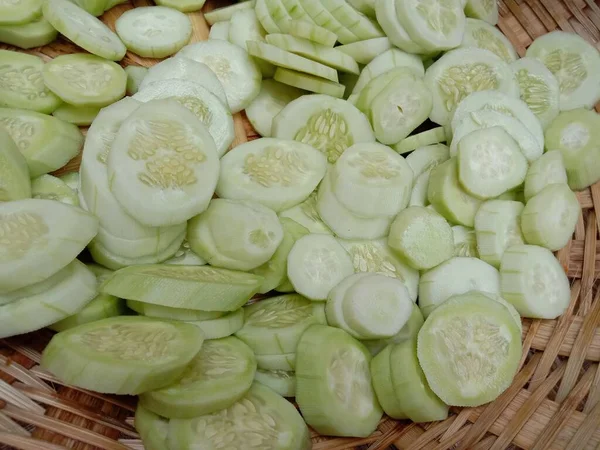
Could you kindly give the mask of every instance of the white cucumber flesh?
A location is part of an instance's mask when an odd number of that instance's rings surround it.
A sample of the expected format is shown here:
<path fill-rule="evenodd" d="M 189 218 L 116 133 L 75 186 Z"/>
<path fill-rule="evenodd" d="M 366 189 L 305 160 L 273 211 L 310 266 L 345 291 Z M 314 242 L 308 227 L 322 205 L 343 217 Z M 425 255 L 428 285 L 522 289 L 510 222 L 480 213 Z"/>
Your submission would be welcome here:
<path fill-rule="evenodd" d="M 29 198 L 32 196 L 30 176 L 26 160 L 9 133 L 0 127 L 0 202 L 5 202 Z"/>
<path fill-rule="evenodd" d="M 318 94 L 323 94 L 337 98 L 343 98 L 346 87 L 342 84 L 330 81 L 323 78 L 305 73 L 278 67 L 275 71 L 274 80 L 285 85 Z"/>
<path fill-rule="evenodd" d="M 294 397 L 296 389 L 296 380 L 294 372 L 279 370 L 268 370 L 258 369 L 255 374 L 255 381 L 268 387 L 283 397 Z"/>
<path fill-rule="evenodd" d="M 413 41 L 400 21 L 396 6 L 397 0 L 375 0 L 375 12 L 377 20 L 391 43 L 402 50 L 411 53 L 417 54 L 428 53 L 423 47 Z"/>
<path fill-rule="evenodd" d="M 284 218 L 291 219 L 307 229 L 310 233 L 333 234 L 329 228 L 321 219 L 317 211 L 317 193 L 313 192 L 305 201 L 291 208 L 281 212 L 279 215 L 282 220 L 282 224 Z"/>
<path fill-rule="evenodd" d="M 431 170 L 438 165 L 446 161 L 450 158 L 449 149 L 446 145 L 440 144 L 431 144 L 433 145 L 428 145 L 417 148 L 406 157 L 406 161 L 413 171 L 415 178 L 420 175 Z"/>
<path fill-rule="evenodd" d="M 452 226 L 453 233 L 455 252 L 455 256 L 472 257 L 479 258 L 476 235 L 474 228 L 465 227 L 460 225 Z"/>
<path fill-rule="evenodd" d="M 552 150 L 545 153 L 530 165 L 524 184 L 524 196 L 526 201 L 528 201 L 540 192 L 547 186 L 551 184 L 567 184 L 568 180 L 566 170 L 564 165 L 562 153 L 558 150 Z"/>
<path fill-rule="evenodd" d="M 491 2 L 483 0 L 463 0 L 464 8 L 466 16 L 469 17 L 482 20 L 492 25 L 497 25 L 499 15 L 497 2 Z"/>
<path fill-rule="evenodd" d="M 444 127 L 437 127 L 423 132 L 408 136 L 393 146 L 394 150 L 401 154 L 410 152 L 417 149 L 430 146 L 448 141 Z"/>
<path fill-rule="evenodd" d="M 48 174 L 45 174 L 31 180 L 31 194 L 32 198 L 52 200 L 58 201 L 70 205 L 79 206 L 79 200 L 76 192 L 64 183 L 61 179 Z"/>
<path fill-rule="evenodd" d="M 230 25 L 230 21 L 228 20 L 226 21 L 218 22 L 212 25 L 210 28 L 208 39 L 212 39 L 229 40 Z M 249 11 L 254 11 L 251 9 L 246 9 Z"/>
<path fill-rule="evenodd" d="M 339 46 L 336 48 L 352 57 L 357 63 L 365 65 L 369 64 L 377 56 L 392 48 L 392 44 L 388 38 L 384 37 L 380 37 Z"/>
<path fill-rule="evenodd" d="M 483 20 L 476 18 L 467 18 L 466 23 L 465 32 L 460 47 L 474 47 L 488 50 L 495 54 L 507 63 L 511 63 L 517 60 L 518 56 L 511 42 L 499 29 Z"/>
<path fill-rule="evenodd" d="M 242 1 L 238 3 L 220 8 L 217 8 L 205 13 L 204 12 L 204 17 L 209 25 L 213 25 L 218 22 L 229 21 L 235 11 L 246 9 L 253 9 L 255 5 L 255 0 L 248 0 L 246 1 Z"/>

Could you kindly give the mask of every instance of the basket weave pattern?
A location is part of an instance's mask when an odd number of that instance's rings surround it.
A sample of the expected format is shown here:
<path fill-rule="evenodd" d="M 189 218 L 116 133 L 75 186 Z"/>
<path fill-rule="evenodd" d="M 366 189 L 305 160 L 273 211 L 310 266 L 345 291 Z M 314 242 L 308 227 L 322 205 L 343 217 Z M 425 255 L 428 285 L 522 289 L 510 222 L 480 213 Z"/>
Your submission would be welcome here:
<path fill-rule="evenodd" d="M 600 243 L 598 237 L 600 206 L 600 182 L 590 188 L 578 193 L 582 211 L 573 239 L 556 254 L 571 279 L 571 303 L 566 313 L 557 320 L 523 320 L 523 355 L 520 369 L 511 387 L 493 403 L 477 408 L 453 408 L 448 420 L 431 424 L 417 424 L 383 418 L 376 432 L 364 439 L 322 437 L 313 432 L 313 450 L 381 449 L 416 450 L 470 449 L 474 450 L 527 449 L 600 450 L 600 293 L 596 282 L 600 268 Z M 66 386 L 39 367 L 41 352 L 52 336 L 52 331 L 42 331 L 0 341 L 0 450 L 16 448 L 26 450 L 144 450 L 133 425 L 135 398 L 102 395 Z M 553 30 L 576 32 L 600 49 L 600 6 L 592 0 L 499 0 L 500 16 L 499 27 L 514 45 L 519 55 L 523 56 L 528 45 L 537 37 Z M 83 51 L 62 38 L 50 45 L 27 51 L 48 60 L 58 55 Z M 233 146 L 258 137 L 242 113 L 234 116 L 236 136 Z M 120 14 L 134 6 L 145 6 L 151 3 L 147 0 L 135 0 L 111 9 L 101 19 L 111 27 Z M 194 29 L 192 41 L 207 39 L 209 28 L 201 12 L 190 14 Z M 157 62 L 128 53 L 121 64 L 150 66 Z M 75 171 L 80 164 L 77 157 L 59 172 Z M 222 5 L 210 0 L 205 11 Z"/>

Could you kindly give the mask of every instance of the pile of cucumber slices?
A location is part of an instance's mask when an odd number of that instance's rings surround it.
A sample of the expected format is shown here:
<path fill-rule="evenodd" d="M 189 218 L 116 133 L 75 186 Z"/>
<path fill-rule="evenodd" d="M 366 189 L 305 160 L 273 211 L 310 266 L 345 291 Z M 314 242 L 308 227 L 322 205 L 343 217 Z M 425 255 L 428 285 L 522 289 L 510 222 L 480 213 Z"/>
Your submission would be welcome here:
<path fill-rule="evenodd" d="M 126 10 L 111 31 L 97 16 L 121 2 L 112 0 L 15 0 L 0 3 L 0 41 L 27 49 L 54 41 L 58 32 L 84 50 L 46 61 L 32 54 L 0 49 L 0 339 L 49 327 L 57 332 L 43 353 L 42 366 L 66 384 L 103 393 L 140 395 L 134 423 L 147 450 L 222 449 L 298 450 L 311 448 L 309 426 L 323 435 L 365 437 L 375 430 L 383 414 L 422 423 L 446 419 L 450 406 L 478 406 L 496 399 L 511 383 L 521 360 L 521 317 L 553 319 L 565 312 L 570 300 L 569 279 L 553 253 L 567 245 L 581 216 L 576 192 L 600 180 L 600 117 L 591 109 L 600 98 L 600 53 L 580 37 L 559 31 L 537 38 L 520 60 L 508 39 L 496 28 L 498 5 L 484 0 L 251 0 L 205 13 L 211 27 L 209 40 L 191 43 L 192 24 L 186 12 L 200 10 L 205 0 L 156 0 L 157 5 Z M 234 114 L 243 111 L 261 138 L 243 143 L 235 142 Z M 118 65 L 127 52 L 162 60 L 149 67 Z M 80 170 L 57 177 L 52 175 L 82 150 Z M 91 125 L 84 136 L 77 125 Z"/>

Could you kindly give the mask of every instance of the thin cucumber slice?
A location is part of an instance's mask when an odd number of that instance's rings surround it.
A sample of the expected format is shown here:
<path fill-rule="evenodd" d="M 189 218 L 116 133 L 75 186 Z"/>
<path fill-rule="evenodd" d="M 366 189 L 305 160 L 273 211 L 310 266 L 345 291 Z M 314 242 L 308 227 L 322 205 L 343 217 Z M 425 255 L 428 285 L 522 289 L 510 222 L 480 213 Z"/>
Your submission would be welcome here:
<path fill-rule="evenodd" d="M 371 18 L 375 18 L 375 0 L 350 0 L 349 3 L 352 7 L 361 13 Z"/>
<path fill-rule="evenodd" d="M 380 37 L 339 46 L 335 48 L 352 57 L 357 63 L 365 65 L 369 64 L 374 58 L 392 48 L 392 44 L 388 38 L 384 37 Z"/>
<path fill-rule="evenodd" d="M 454 255 L 454 246 L 452 230 L 449 224 L 442 216 L 435 212 L 419 206 L 411 206 L 398 214 L 391 226 L 387 244 L 394 250 L 412 267 L 418 270 L 426 270 L 436 266 Z"/>
<path fill-rule="evenodd" d="M 101 291 L 122 298 L 176 308 L 198 309 L 204 311 L 235 311 L 245 304 L 257 291 L 262 281 L 261 277 L 252 274 L 204 266 L 145 265 L 124 268 L 114 273 L 101 287 Z"/>
<path fill-rule="evenodd" d="M 282 293 L 292 293 L 294 292 L 294 288 L 292 284 L 290 282 L 286 274 L 286 281 L 285 281 L 280 285 L 275 288 L 275 291 Z"/>
<path fill-rule="evenodd" d="M 521 217 L 521 225 L 525 241 L 529 244 L 538 245 L 554 251 L 558 250 L 565 246 L 571 238 L 576 226 L 581 210 L 577 197 L 566 184 L 552 184 L 545 187 L 537 194 L 528 200 Z"/>
<path fill-rule="evenodd" d="M 298 21 L 313 24 L 316 26 L 318 26 L 307 12 L 302 5 L 299 0 L 281 0 L 281 2 L 284 6 L 293 21 Z M 291 34 L 290 28 L 291 30 L 293 26 L 290 20 L 286 23 L 280 21 L 287 31 L 285 31 Z M 320 27 L 328 31 L 330 31 L 326 28 Z M 306 37 L 304 36 L 296 36 L 299 37 Z M 337 34 L 336 36 L 336 42 L 337 40 Z"/>
<path fill-rule="evenodd" d="M 304 10 L 316 24 L 331 31 L 337 35 L 339 43 L 346 44 L 362 40 L 351 29 L 343 25 L 338 18 L 328 10 L 320 0 L 297 0 Z"/>
<path fill-rule="evenodd" d="M 492 25 L 496 25 L 498 21 L 498 6 L 496 1 L 482 0 L 466 0 L 464 3 L 464 8 L 466 16 L 471 18 L 480 19 Z"/>
<path fill-rule="evenodd" d="M 441 215 L 452 224 L 462 225 L 473 228 L 475 215 L 481 203 L 480 200 L 466 193 L 462 188 L 459 182 L 458 175 L 458 168 L 457 157 L 448 160 L 432 169 L 428 187 L 428 199 L 435 209 Z"/>
<path fill-rule="evenodd" d="M 79 206 L 79 200 L 76 192 L 68 186 L 61 179 L 50 175 L 46 174 L 31 180 L 31 197 L 38 199 L 45 199 L 58 201 L 70 205 Z"/>
<path fill-rule="evenodd" d="M 489 50 L 474 48 L 459 48 L 445 54 L 428 68 L 425 77 L 425 81 L 433 96 L 433 107 L 430 117 L 432 121 L 441 125 L 445 125 L 449 122 L 452 112 L 463 99 L 473 92 L 485 90 L 496 90 L 504 93 L 512 97 L 519 97 L 519 88 L 512 71 L 508 65 Z"/>
<path fill-rule="evenodd" d="M 480 292 L 489 298 L 498 302 L 505 306 L 509 311 L 515 322 L 519 328 L 519 329 L 522 334 L 522 325 L 521 316 L 513 305 L 498 295 L 484 292 Z"/>
<path fill-rule="evenodd" d="M 138 402 L 135 413 L 135 427 L 139 434 L 145 449 L 148 450 L 168 450 L 167 441 L 169 422 L 168 420 L 151 412 L 142 406 Z"/>
<path fill-rule="evenodd" d="M 191 12 L 200 11 L 204 5 L 206 0 L 157 0 L 156 4 L 166 7 L 173 8 L 182 12 Z"/>
<path fill-rule="evenodd" d="M 179 250 L 169 260 L 165 261 L 165 264 L 178 265 L 190 265 L 199 266 L 206 265 L 207 261 L 202 258 L 192 251 L 190 246 L 186 239 L 184 240 Z"/>
<path fill-rule="evenodd" d="M 558 81 L 560 92 L 560 109 L 564 111 L 582 107 L 591 108 L 600 98 L 600 85 L 597 81 L 596 75 L 600 70 L 600 56 L 598 50 L 577 34 L 557 31 L 536 38 L 527 50 L 526 56 L 537 59 L 543 63 L 554 75 Z"/>
<path fill-rule="evenodd" d="M 497 28 L 485 21 L 471 18 L 467 18 L 464 36 L 459 47 L 474 47 L 488 50 L 495 54 L 507 63 L 511 63 L 517 60 L 518 56 L 512 44 L 502 32 Z M 482 2 L 484 0 L 471 0 Z"/>
<path fill-rule="evenodd" d="M 219 339 L 233 335 L 243 327 L 244 323 L 244 314 L 241 308 L 237 310 L 229 313 L 221 317 L 214 319 L 199 321 L 192 321 L 186 322 L 196 326 L 202 330 L 206 340 Z"/>
<path fill-rule="evenodd" d="M 112 317 L 125 315 L 127 309 L 123 300 L 110 295 L 102 294 L 98 294 L 85 306 L 77 313 L 55 323 L 48 327 L 57 332 L 63 331 L 85 324 Z"/>
<path fill-rule="evenodd" d="M 126 91 L 128 95 L 134 95 L 139 91 L 144 79 L 148 73 L 149 69 L 145 67 L 139 66 L 130 65 L 124 69 L 127 77 Z"/>
<path fill-rule="evenodd" d="M 564 313 L 570 302 L 570 283 L 560 263 L 548 249 L 533 245 L 519 245 L 507 249 L 503 256 L 500 271 L 502 297 L 512 304 L 522 317 L 527 317 L 545 319 L 554 319 Z"/>
<path fill-rule="evenodd" d="M 504 200 L 490 200 L 482 204 L 475 217 L 475 229 L 479 258 L 499 269 L 502 256 L 507 248 L 516 245 L 520 245 L 524 244 L 523 237 L 521 230 L 521 215 L 524 207 L 522 203 L 516 201 Z"/>
<path fill-rule="evenodd" d="M 438 145 L 430 145 L 418 148 L 406 157 L 406 161 L 413 171 L 415 177 L 431 170 L 438 165 L 448 160 L 449 158 L 449 150 L 447 146 L 440 144 Z"/>
<path fill-rule="evenodd" d="M 261 89 L 257 97 L 248 106 L 245 111 L 248 119 L 256 131 L 263 137 L 272 137 L 272 126 L 273 118 L 289 103 L 302 95 L 303 91 L 287 84 L 283 84 L 274 80 L 266 79 L 261 83 Z M 281 68 L 277 70 L 289 72 Z"/>
<path fill-rule="evenodd" d="M 374 99 L 393 82 L 396 83 L 400 80 L 409 80 L 409 81 L 422 78 L 415 70 L 405 67 L 398 67 L 387 71 L 371 79 L 363 88 L 354 103 L 359 109 L 367 114 L 370 114 L 370 109 Z"/>
<path fill-rule="evenodd" d="M 333 236 L 322 234 L 310 234 L 297 240 L 288 256 L 288 277 L 297 292 L 312 300 L 325 300 L 332 288 L 345 278 L 355 272 L 349 255 Z"/>
<path fill-rule="evenodd" d="M 390 417 L 394 419 L 407 419 L 404 409 L 395 394 L 392 380 L 392 376 L 390 364 L 390 356 L 393 345 L 381 344 L 385 347 L 372 358 L 370 365 L 370 371 L 372 378 L 372 384 L 378 400 L 384 412 Z M 380 341 L 371 341 L 374 342 L 382 342 Z"/>
<path fill-rule="evenodd" d="M 216 319 L 223 316 L 224 312 L 214 311 L 204 311 L 192 309 L 176 308 L 133 300 L 126 300 L 127 307 L 139 314 L 144 316 L 170 320 L 188 321 L 200 321 Z"/>
<path fill-rule="evenodd" d="M 269 33 L 280 33 L 281 31 L 274 19 L 271 15 L 268 7 L 265 0 L 256 0 L 255 12 L 259 21 L 265 30 Z"/>
<path fill-rule="evenodd" d="M 535 161 L 530 166 L 525 179 L 524 190 L 524 195 L 526 202 L 543 190 L 547 186 L 551 184 L 567 184 L 568 180 L 566 170 L 563 161 L 563 154 L 558 150 L 553 150 L 545 153 Z"/>
<path fill-rule="evenodd" d="M 420 148 L 431 146 L 447 141 L 446 133 L 444 127 L 437 127 L 414 135 L 408 136 L 393 146 L 394 150 L 401 154 L 407 153 Z"/>
<path fill-rule="evenodd" d="M 472 257 L 479 258 L 475 229 L 466 227 L 460 225 L 452 226 L 455 248 L 455 256 Z"/>
<path fill-rule="evenodd" d="M 277 212 L 290 208 L 304 201 L 317 187 L 327 170 L 327 160 L 323 154 L 313 147 L 296 141 L 271 138 L 262 138 L 238 146 L 221 158 L 221 169 L 216 191 L 217 195 L 222 198 L 259 202 Z"/>
<path fill-rule="evenodd" d="M 295 397 L 296 387 L 296 380 L 294 372 L 279 370 L 273 370 L 275 371 L 258 369 L 255 374 L 255 381 L 271 389 L 283 397 Z"/>
<path fill-rule="evenodd" d="M 497 269 L 485 262 L 473 257 L 455 257 L 422 274 L 419 284 L 419 305 L 423 314 L 427 318 L 432 311 L 449 298 L 473 290 L 500 295 L 500 276 Z"/>
<path fill-rule="evenodd" d="M 208 39 L 212 39 L 229 40 L 230 25 L 230 21 L 228 20 L 226 21 L 218 22 L 211 26 L 209 34 Z M 253 11 L 253 9 L 246 9 L 249 11 Z"/>
<path fill-rule="evenodd" d="M 317 211 L 317 193 L 313 192 L 305 201 L 287 210 L 281 212 L 279 215 L 283 224 L 283 219 L 286 218 L 291 219 L 307 229 L 311 233 L 333 234 L 331 230 L 324 223 L 321 219 Z"/>
<path fill-rule="evenodd" d="M 249 40 L 264 41 L 266 32 L 260 23 L 253 9 L 237 10 L 232 16 L 230 22 L 229 33 L 226 40 L 246 50 L 246 42 Z M 258 59 L 254 59 L 261 71 L 264 77 L 272 77 L 274 73 L 275 67 L 271 64 L 265 61 Z"/>
<path fill-rule="evenodd" d="M 560 113 L 548 127 L 545 134 L 547 149 L 561 150 L 570 188 L 574 190 L 582 190 L 598 181 L 600 177 L 599 159 L 600 151 L 598 144 L 600 137 L 600 117 L 597 113 L 583 109 L 579 109 Z"/>
<path fill-rule="evenodd" d="M 3 240 L 0 244 L 0 252 L 3 256 L 0 260 L 0 292 L 9 292 L 41 281 L 54 274 L 71 262 L 85 247 L 98 231 L 98 220 L 92 215 L 76 207 L 49 200 L 35 199 L 26 199 L 10 202 L 0 203 L 0 228 L 3 232 Z"/>
<path fill-rule="evenodd" d="M 427 53 L 425 49 L 420 45 L 412 41 L 399 19 L 396 6 L 397 0 L 377 0 L 375 3 L 375 11 L 378 22 L 388 37 L 390 42 L 402 50 L 411 53 Z"/>
<path fill-rule="evenodd" d="M 162 389 L 143 393 L 140 397 L 140 404 L 145 408 L 155 413 L 171 419 L 188 419 L 222 410 L 231 406 L 244 396 L 252 385 L 256 369 L 256 361 L 252 350 L 240 340 L 234 337 L 226 338 L 204 342 L 200 351 L 191 362 L 179 381 Z"/>
<path fill-rule="evenodd" d="M 273 136 L 283 139 L 291 139 L 311 145 L 324 153 L 327 157 L 328 162 L 334 163 L 347 148 L 354 144 L 364 142 L 374 142 L 375 138 L 368 120 L 356 107 L 344 100 L 334 98 L 330 96 L 316 94 L 303 96 L 289 103 L 273 120 Z"/>
<path fill-rule="evenodd" d="M 41 15 L 42 0 L 15 0 L 17 1 L 5 2 L 0 6 L 0 25 L 16 25 L 29 23 L 37 18 Z"/>
<path fill-rule="evenodd" d="M 12 45 L 24 49 L 28 49 L 46 45 L 54 41 L 58 34 L 55 28 L 51 26 L 49 22 L 43 17 L 34 21 L 19 25 L 0 25 L 0 42 Z"/>
<path fill-rule="evenodd" d="M 96 17 L 102 15 L 106 8 L 108 0 L 68 0 L 77 5 L 89 13 Z"/>
<path fill-rule="evenodd" d="M 124 122 L 115 137 L 107 161 L 107 173 L 113 195 L 130 215 L 146 226 L 164 226 L 180 224 L 205 210 L 214 192 L 218 176 L 219 161 L 215 142 L 207 129 L 195 114 L 172 99 L 150 101 L 142 105 Z M 146 198 L 148 202 L 140 202 L 139 198 Z M 184 171 L 172 169 L 186 167 Z"/>
<path fill-rule="evenodd" d="M 413 180 L 412 171 L 404 158 L 385 146 L 377 143 L 361 143 L 349 147 L 341 156 L 333 167 L 330 173 L 331 190 L 339 202 L 352 213 L 360 217 L 371 218 L 378 218 L 382 216 L 393 216 L 406 207 L 408 203 Z"/>
<path fill-rule="evenodd" d="M 229 148 L 235 136 L 233 118 L 228 108 L 221 102 L 219 98 L 203 86 L 194 82 L 183 80 L 164 80 L 146 84 L 132 99 L 145 103 L 153 100 L 172 99 L 192 112 L 207 128 L 214 141 L 218 156 L 222 156 Z"/>
<path fill-rule="evenodd" d="M 325 435 L 363 437 L 368 436 L 375 430 L 383 412 L 377 401 L 372 385 L 369 367 L 371 356 L 365 347 L 342 330 L 321 325 L 313 325 L 303 335 L 298 346 L 296 370 L 297 385 L 296 400 L 306 422 L 318 432 Z"/>
<path fill-rule="evenodd" d="M 556 118 L 559 113 L 560 97 L 560 89 L 558 80 L 543 63 L 536 59 L 525 57 L 511 63 L 510 66 L 514 73 L 519 86 L 521 99 L 526 103 L 529 108 L 536 116 L 544 129 Z"/>
<path fill-rule="evenodd" d="M 244 307 L 244 325 L 235 335 L 243 341 L 253 350 L 255 354 L 268 355 L 295 353 L 301 336 L 310 325 L 321 322 L 315 317 L 312 302 L 300 295 L 294 294 L 274 297 L 259 301 L 251 305 Z"/>
<path fill-rule="evenodd" d="M 318 77 L 308 74 L 279 67 L 275 70 L 274 79 L 286 85 L 314 93 L 323 94 L 337 98 L 343 98 L 346 87 L 343 84 L 337 83 Z"/>
<path fill-rule="evenodd" d="M 294 371 L 296 366 L 296 353 L 288 353 L 290 354 L 267 355 L 256 355 L 258 369 L 269 370 L 273 370 Z"/>
<path fill-rule="evenodd" d="M 142 317 L 129 317 L 125 316 L 106 319 L 79 326 L 55 335 L 43 352 L 41 365 L 63 381 L 71 385 L 98 392 L 133 395 L 167 386 L 180 379 L 187 366 L 201 348 L 203 341 L 202 332 L 196 327 L 180 322 L 172 322 Z"/>
<path fill-rule="evenodd" d="M 287 24 L 286 31 L 289 35 L 299 38 L 303 38 L 315 43 L 329 47 L 333 47 L 338 39 L 337 35 L 327 29 L 305 20 L 292 20 Z"/>
<path fill-rule="evenodd" d="M 369 18 L 353 8 L 350 4 L 343 0 L 322 0 L 321 3 L 345 28 L 352 31 L 360 40 L 364 40 L 381 37 L 385 37 L 384 33 L 377 22 Z"/>
<path fill-rule="evenodd" d="M 409 206 L 417 206 L 424 207 L 430 205 L 427 197 L 428 192 L 428 188 L 431 171 L 428 171 L 416 177 L 409 202 Z"/>
<path fill-rule="evenodd" d="M 211 40 L 198 42 L 185 46 L 178 55 L 206 64 L 215 74 L 221 83 L 226 94 L 227 102 L 232 113 L 236 113 L 247 107 L 258 94 L 262 77 L 258 68 L 245 51 L 237 46 L 228 42 L 220 40 Z"/>
<path fill-rule="evenodd" d="M 0 202 L 5 202 L 30 198 L 32 195 L 30 177 L 27 162 L 9 133 L 0 126 Z"/>
<path fill-rule="evenodd" d="M 83 9 L 68 0 L 48 0 L 43 5 L 43 10 L 44 16 L 56 30 L 79 46 L 91 53 L 100 57 L 110 60 L 119 61 L 124 57 L 127 50 L 125 46 L 114 32 L 109 29 L 106 25 Z"/>
<path fill-rule="evenodd" d="M 510 312 L 505 306 L 476 291 L 454 296 L 437 309 L 427 320 L 419 333 L 417 351 L 420 365 L 432 390 L 441 400 L 450 405 L 461 406 L 479 406 L 495 399 L 509 387 L 517 370 L 521 356 L 521 333 Z"/>
<path fill-rule="evenodd" d="M 192 450 L 202 448 L 217 449 L 225 443 L 232 449 L 261 450 L 265 449 L 282 450 L 307 450 L 311 447 L 309 431 L 300 414 L 292 404 L 269 388 L 259 383 L 254 383 L 245 397 L 225 410 L 187 420 L 171 420 L 168 438 L 169 448 L 181 450 Z"/>
<path fill-rule="evenodd" d="M 0 105 L 12 108 L 20 108 L 50 114 L 60 105 L 61 101 L 44 83 L 42 73 L 45 66 L 44 61 L 36 56 L 8 50 L 0 50 L 0 64 L 2 68 L 0 72 Z"/>
<path fill-rule="evenodd" d="M 282 32 L 286 31 L 288 23 L 292 20 L 292 18 L 285 6 L 281 0 L 265 0 L 265 4 L 270 16 Z"/>
<path fill-rule="evenodd" d="M 377 355 L 387 346 L 391 344 L 398 344 L 410 340 L 416 340 L 418 333 L 424 322 L 424 319 L 420 309 L 416 304 L 413 304 L 411 315 L 408 320 L 402 328 L 399 333 L 392 337 L 387 339 L 377 340 L 366 340 L 362 342 L 369 350 L 373 356 Z"/>
<path fill-rule="evenodd" d="M 93 121 L 99 113 L 101 108 L 97 107 L 83 107 L 75 106 L 63 103 L 52 113 L 53 116 L 66 122 L 79 126 L 90 126 Z"/>
<path fill-rule="evenodd" d="M 234 12 L 239 10 L 246 9 L 253 9 L 255 5 L 255 0 L 250 0 L 246 1 L 242 1 L 238 3 L 220 8 L 215 9 L 205 13 L 203 15 L 209 25 L 213 25 L 218 22 L 222 22 L 230 20 Z"/>

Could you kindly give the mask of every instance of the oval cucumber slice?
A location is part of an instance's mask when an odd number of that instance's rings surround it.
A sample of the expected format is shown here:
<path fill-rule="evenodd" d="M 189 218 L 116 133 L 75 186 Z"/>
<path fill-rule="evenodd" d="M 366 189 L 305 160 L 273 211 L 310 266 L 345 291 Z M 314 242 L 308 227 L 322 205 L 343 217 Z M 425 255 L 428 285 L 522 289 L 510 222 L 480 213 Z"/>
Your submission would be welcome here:
<path fill-rule="evenodd" d="M 325 79 L 308 74 L 279 67 L 275 70 L 274 79 L 284 84 L 311 92 L 327 95 L 338 98 L 342 98 L 346 89 L 344 85 L 339 83 L 335 83 Z"/>
<path fill-rule="evenodd" d="M 214 9 L 208 12 L 204 13 L 204 17 L 209 25 L 212 25 L 218 22 L 229 21 L 231 18 L 234 12 L 243 9 L 253 9 L 255 5 L 256 1 L 254 0 L 247 0 L 232 5 L 228 5 L 224 7 Z"/>
<path fill-rule="evenodd" d="M 226 314 L 221 317 L 214 319 L 199 321 L 189 321 L 188 323 L 196 326 L 202 330 L 206 340 L 218 339 L 233 335 L 243 327 L 244 323 L 244 314 L 241 308 L 237 310 Z"/>
<path fill-rule="evenodd" d="M 387 345 L 383 344 L 384 348 L 371 360 L 370 369 L 374 391 L 383 410 L 388 416 L 394 419 L 408 419 L 402 406 L 399 402 L 394 391 L 390 363 L 390 356 L 392 345 Z M 371 341 L 374 342 L 382 342 L 380 341 Z"/>
<path fill-rule="evenodd" d="M 498 6 L 496 2 L 483 0 L 463 0 L 465 14 L 470 17 L 483 20 L 492 25 L 496 25 L 498 21 Z"/>
<path fill-rule="evenodd" d="M 16 25 L 0 25 L 0 42 L 12 45 L 24 49 L 28 49 L 46 45 L 54 41 L 58 34 L 57 30 L 53 27 L 50 24 L 44 17 L 40 18 L 28 23 Z"/>
<path fill-rule="evenodd" d="M 272 371 L 259 369 L 255 373 L 255 381 L 266 386 L 283 397 L 294 397 L 296 389 L 296 380 L 294 372 L 279 370 Z"/>
<path fill-rule="evenodd" d="M 0 202 L 5 202 L 30 198 L 32 194 L 30 177 L 26 159 L 21 153 L 9 133 L 0 127 Z"/>
<path fill-rule="evenodd" d="M 432 170 L 433 168 L 449 159 L 449 148 L 445 145 L 441 144 L 427 145 L 416 149 L 406 157 L 406 161 L 413 171 L 415 177 Z"/>
<path fill-rule="evenodd" d="M 324 223 L 321 219 L 317 211 L 317 193 L 313 192 L 305 201 L 289 209 L 278 213 L 283 224 L 285 218 L 291 219 L 307 229 L 310 233 L 333 234 L 331 230 Z"/>
<path fill-rule="evenodd" d="M 286 27 L 286 32 L 290 35 L 299 38 L 306 39 L 315 43 L 329 47 L 333 47 L 338 39 L 337 35 L 325 28 L 319 26 L 309 21 L 303 20 L 291 20 Z"/>
<path fill-rule="evenodd" d="M 146 450 L 168 450 L 167 444 L 167 440 L 169 421 L 162 417 L 151 412 L 145 408 L 138 402 L 135 413 L 135 427 L 138 432 Z"/>
<path fill-rule="evenodd" d="M 126 300 L 127 307 L 141 315 L 162 319 L 186 321 L 200 321 L 216 319 L 223 316 L 224 312 L 214 311 L 205 311 L 193 309 L 177 308 L 155 304 L 132 300 Z"/>
<path fill-rule="evenodd" d="M 97 107 L 79 107 L 63 103 L 51 114 L 55 117 L 66 122 L 74 124 L 78 126 L 89 126 L 97 116 L 99 113 L 101 108 Z"/>
<path fill-rule="evenodd" d="M 294 371 L 295 369 L 296 353 L 288 353 L 290 354 L 266 355 L 256 355 L 257 363 L 259 369 L 268 370 L 273 370 Z"/>
<path fill-rule="evenodd" d="M 407 137 L 393 146 L 394 150 L 401 154 L 407 153 L 417 149 L 431 146 L 448 141 L 444 127 L 437 127 L 432 129 L 416 134 Z"/>
<path fill-rule="evenodd" d="M 412 40 L 399 19 L 396 6 L 397 0 L 377 0 L 375 3 L 375 11 L 378 22 L 392 43 L 400 49 L 409 53 L 428 53 L 424 48 Z"/>
<path fill-rule="evenodd" d="M 126 88 L 127 95 L 131 96 L 135 94 L 139 91 L 145 77 L 148 73 L 149 69 L 145 67 L 131 65 L 124 68 L 127 77 L 127 81 Z"/>
<path fill-rule="evenodd" d="M 466 23 L 465 32 L 460 47 L 474 47 L 489 50 L 507 63 L 511 63 L 517 60 L 518 56 L 512 44 L 500 30 L 485 21 L 471 18 L 467 18 Z M 482 3 L 484 0 L 477 0 Z"/>
<path fill-rule="evenodd" d="M 210 28 L 208 39 L 212 39 L 229 40 L 230 25 L 230 21 L 229 20 L 213 24 Z M 249 11 L 253 11 L 252 9 L 248 9 Z"/>
<path fill-rule="evenodd" d="M 108 0 L 72 0 L 72 2 L 79 6 L 86 11 L 91 14 L 97 17 L 103 14 L 107 5 Z"/>
<path fill-rule="evenodd" d="M 452 226 L 455 250 L 455 256 L 472 257 L 479 258 L 479 255 L 477 245 L 476 233 L 473 228 L 465 227 L 460 225 Z"/>
<path fill-rule="evenodd" d="M 547 186 L 551 184 L 567 184 L 568 180 L 562 154 L 559 150 L 553 150 L 545 153 L 535 161 L 530 166 L 525 179 L 524 190 L 524 196 L 526 201 L 528 201 L 540 192 Z"/>
<path fill-rule="evenodd" d="M 55 200 L 70 205 L 79 206 L 79 200 L 76 192 L 64 183 L 61 179 L 50 175 L 46 174 L 31 180 L 31 195 L 33 198 L 40 199 Z"/>
<path fill-rule="evenodd" d="M 350 44 L 342 45 L 335 48 L 347 54 L 353 58 L 357 63 L 365 65 L 369 64 L 377 56 L 392 48 L 392 44 L 388 38 L 384 37 L 355 42 Z"/>
<path fill-rule="evenodd" d="M 18 0 L 17 1 L 7 2 L 3 3 L 0 7 L 0 25 L 16 25 L 29 23 L 37 18 L 41 15 L 42 0 Z"/>

